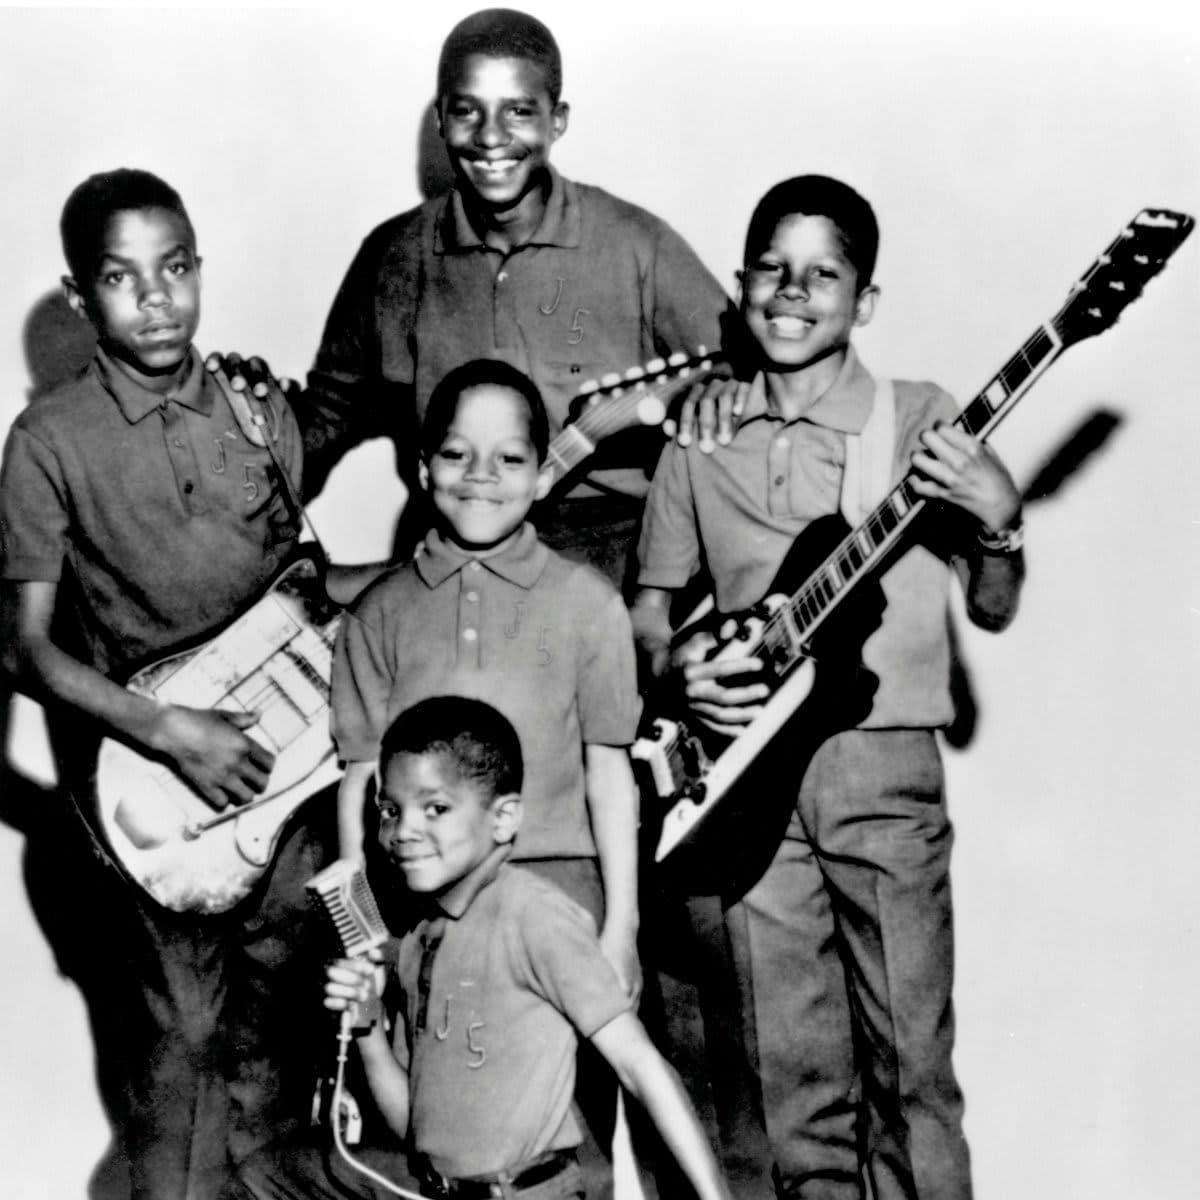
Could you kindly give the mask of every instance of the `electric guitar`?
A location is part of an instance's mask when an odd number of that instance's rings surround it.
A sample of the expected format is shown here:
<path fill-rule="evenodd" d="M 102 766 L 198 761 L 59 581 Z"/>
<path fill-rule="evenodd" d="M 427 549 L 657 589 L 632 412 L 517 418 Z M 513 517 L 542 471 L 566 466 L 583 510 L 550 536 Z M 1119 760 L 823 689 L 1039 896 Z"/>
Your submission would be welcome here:
<path fill-rule="evenodd" d="M 256 713 L 260 720 L 247 731 L 276 756 L 266 791 L 247 804 L 216 811 L 164 763 L 147 758 L 112 738 L 102 740 L 95 771 L 92 806 L 79 805 L 84 816 L 128 877 L 159 904 L 176 912 L 217 913 L 230 909 L 249 893 L 270 865 L 287 822 L 306 799 L 337 781 L 341 774 L 329 730 L 330 675 L 341 611 L 326 598 L 321 558 L 303 551 L 277 575 L 263 596 L 211 639 L 173 654 L 136 672 L 125 686 L 165 704 Z M 627 428 L 663 423 L 670 399 L 713 368 L 713 360 L 702 353 L 695 358 L 680 354 L 583 384 L 571 419 L 548 448 L 548 466 L 556 486 L 584 462 L 601 440 Z"/>
<path fill-rule="evenodd" d="M 674 638 L 678 645 L 707 622 L 716 643 L 709 659 L 758 657 L 773 691 L 761 714 L 732 741 L 719 739 L 688 715 L 660 717 L 651 721 L 650 731 L 635 744 L 633 757 L 643 763 L 663 817 L 655 857 L 660 862 L 683 844 L 698 844 L 697 831 L 807 698 L 819 676 L 815 664 L 822 656 L 821 635 L 834 615 L 861 585 L 903 548 L 903 537 L 927 503 L 911 486 L 911 474 L 903 479 L 853 532 L 839 516 L 822 520 L 823 529 L 808 528 L 788 555 L 765 600 L 746 613 L 726 614 L 696 611 Z M 1147 208 L 1138 214 L 1072 288 L 1066 304 L 1031 336 L 956 419 L 955 426 L 984 440 L 1067 347 L 1109 328 L 1189 234 L 1195 219 L 1183 213 Z M 809 557 L 809 533 L 817 533 L 824 557 Z M 788 743 L 807 744 L 789 736 Z"/>

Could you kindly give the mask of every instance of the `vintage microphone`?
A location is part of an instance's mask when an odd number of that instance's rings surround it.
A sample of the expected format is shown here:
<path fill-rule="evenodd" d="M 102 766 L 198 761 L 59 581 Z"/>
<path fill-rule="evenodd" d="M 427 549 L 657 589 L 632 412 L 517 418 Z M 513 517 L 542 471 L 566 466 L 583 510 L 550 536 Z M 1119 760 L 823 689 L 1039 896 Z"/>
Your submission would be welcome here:
<path fill-rule="evenodd" d="M 350 859 L 338 859 L 310 879 L 305 886 L 311 900 L 320 904 L 332 923 L 347 957 L 361 958 L 388 940 L 390 936 L 366 877 L 364 863 Z M 420 1195 L 400 1187 L 353 1156 L 345 1144 L 340 1116 L 345 1096 L 344 1081 L 349 1046 L 355 1029 L 369 1029 L 376 1019 L 383 1019 L 377 999 L 371 1006 L 352 1001 L 341 1014 L 338 1036 L 338 1054 L 330 1121 L 336 1149 L 350 1167 L 404 1200 L 425 1200 Z"/>

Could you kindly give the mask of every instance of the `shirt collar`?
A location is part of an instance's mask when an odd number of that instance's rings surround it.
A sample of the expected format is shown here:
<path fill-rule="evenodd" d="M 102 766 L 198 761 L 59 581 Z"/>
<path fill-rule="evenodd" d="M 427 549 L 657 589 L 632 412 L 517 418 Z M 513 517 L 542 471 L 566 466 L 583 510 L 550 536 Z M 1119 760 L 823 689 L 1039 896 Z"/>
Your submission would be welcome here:
<path fill-rule="evenodd" d="M 857 434 L 864 428 L 874 405 L 875 382 L 868 370 L 861 363 L 853 346 L 848 346 L 840 372 L 832 384 L 797 421 L 802 420 L 841 432 Z M 779 420 L 779 416 L 771 411 L 768 405 L 764 375 L 761 371 L 753 381 L 741 425 L 756 419 Z"/>
<path fill-rule="evenodd" d="M 571 248 L 579 247 L 581 236 L 581 214 L 576 187 L 571 181 L 563 179 L 553 167 L 548 167 L 551 180 L 551 189 L 542 218 L 536 230 L 524 245 L 544 245 Z M 460 191 L 456 188 L 450 193 L 434 232 L 434 253 L 444 254 L 486 248 L 468 219 Z"/>
<path fill-rule="evenodd" d="M 206 373 L 200 363 L 199 354 L 195 347 L 189 347 L 188 369 L 184 379 L 177 389 L 162 395 L 151 391 L 138 382 L 127 372 L 102 347 L 97 347 L 94 365 L 100 383 L 116 402 L 126 420 L 132 424 L 140 421 L 167 401 L 175 402 L 206 416 L 211 416 L 214 406 L 214 397 L 210 389 L 205 386 Z"/>
<path fill-rule="evenodd" d="M 481 863 L 439 897 L 434 898 L 429 906 L 428 915 L 433 918 L 440 914 L 455 920 L 460 919 L 483 889 L 495 880 L 502 866 L 513 853 L 513 843 L 497 844 Z"/>
<path fill-rule="evenodd" d="M 470 562 L 475 561 L 495 575 L 526 590 L 532 587 L 541 576 L 549 557 L 549 551 L 538 539 L 535 529 L 529 522 L 525 522 L 513 543 L 497 554 L 481 558 L 469 554 L 448 540 L 436 529 L 430 531 L 415 555 L 415 569 L 423 581 L 431 588 L 435 589 Z"/>

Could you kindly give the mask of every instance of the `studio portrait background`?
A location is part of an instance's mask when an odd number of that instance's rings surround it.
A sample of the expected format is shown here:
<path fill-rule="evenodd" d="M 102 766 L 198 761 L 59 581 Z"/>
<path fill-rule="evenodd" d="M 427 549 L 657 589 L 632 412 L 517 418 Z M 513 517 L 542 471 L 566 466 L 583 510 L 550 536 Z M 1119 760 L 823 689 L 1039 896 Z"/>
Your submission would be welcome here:
<path fill-rule="evenodd" d="M 1183 1200 L 1196 1193 L 1190 1139 L 1200 1103 L 1198 852 L 1200 845 L 1200 452 L 1200 235 L 1195 235 L 1112 331 L 1068 351 L 994 439 L 1027 496 L 1028 579 L 1017 623 L 999 639 L 956 623 L 975 710 L 946 753 L 956 845 L 958 1064 L 979 1199 Z M 865 193 L 881 217 L 880 307 L 857 345 L 874 372 L 939 382 L 965 403 L 1066 298 L 1067 288 L 1142 206 L 1200 211 L 1200 23 L 1184 4 L 1158 3 L 813 4 L 529 0 L 561 43 L 571 126 L 553 154 L 563 173 L 640 203 L 673 224 L 731 292 L 748 213 L 770 183 L 806 171 L 837 175 Z M 480 4 L 451 0 L 435 6 L 0 9 L 0 224 L 5 268 L 0 296 L 0 430 L 86 350 L 60 299 L 59 209 L 73 185 L 94 171 L 134 165 L 160 174 L 181 192 L 198 231 L 204 288 L 199 347 L 264 354 L 278 373 L 304 376 L 340 278 L 364 234 L 445 181 L 429 117 L 437 52 L 452 23 Z M 24 830 L 50 777 L 36 708 L 21 700 L 11 706 L 0 830 L 0 1065 L 0 1182 L 7 1196 L 74 1200 L 106 1142 L 83 1004 L 57 965 L 26 888 Z M 344 461 L 311 514 L 336 559 L 365 560 L 385 554 L 403 497 L 386 444 L 373 443 Z M 69 877 L 52 883 L 75 902 Z"/>

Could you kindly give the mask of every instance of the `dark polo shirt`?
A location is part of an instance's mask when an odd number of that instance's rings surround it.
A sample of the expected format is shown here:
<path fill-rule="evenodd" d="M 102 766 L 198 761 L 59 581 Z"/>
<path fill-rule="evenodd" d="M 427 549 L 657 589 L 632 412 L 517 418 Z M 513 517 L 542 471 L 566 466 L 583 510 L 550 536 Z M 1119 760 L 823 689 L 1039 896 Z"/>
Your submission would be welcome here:
<path fill-rule="evenodd" d="M 659 218 L 596 187 L 575 183 L 552 172 L 552 188 L 542 222 L 529 241 L 506 254 L 483 244 L 468 221 L 456 190 L 380 225 L 365 239 L 336 296 L 299 411 L 307 448 L 325 468 L 341 449 L 372 433 L 385 433 L 403 439 L 401 470 L 416 468 L 417 447 L 412 437 L 435 384 L 454 366 L 478 357 L 505 358 L 533 377 L 544 397 L 554 435 L 567 418 L 569 403 L 583 382 L 680 350 L 694 354 L 701 345 L 713 352 L 721 343 L 720 320 L 730 301 L 684 240 Z M 606 484 L 642 496 L 662 438 L 652 429 L 601 452 L 597 461 L 626 468 L 601 473 Z"/>
<path fill-rule="evenodd" d="M 401 711 L 430 695 L 453 694 L 484 700 L 508 716 L 520 738 L 525 762 L 524 813 L 517 851 L 520 858 L 581 858 L 597 854 L 585 802 L 583 744 L 631 745 L 639 713 L 630 621 L 625 605 L 612 585 L 590 567 L 568 561 L 539 542 L 533 528 L 526 523 L 514 544 L 498 554 L 480 559 L 469 557 L 435 531 L 429 534 L 413 562 L 393 568 L 363 593 L 342 624 L 335 653 L 332 683 L 332 726 L 340 757 L 349 761 L 375 760 L 383 733 Z"/>
<path fill-rule="evenodd" d="M 872 410 L 876 382 L 851 349 L 833 386 L 801 417 L 788 422 L 771 409 L 759 379 L 733 441 L 709 454 L 671 444 L 665 446 L 647 503 L 638 554 L 640 586 L 681 589 L 704 564 L 712 578 L 717 606 L 728 613 L 748 608 L 766 595 L 788 549 L 811 521 L 838 511 L 846 453 L 846 434 L 861 432 Z M 950 721 L 948 616 L 949 560 L 940 538 L 912 544 L 881 577 L 887 604 L 881 627 L 866 642 L 862 659 L 881 681 L 864 727 L 939 727 Z M 940 421 L 952 421 L 959 410 L 950 395 L 932 383 L 895 381 L 896 412 L 892 483 L 908 472 L 920 433 Z"/>
<path fill-rule="evenodd" d="M 630 1007 L 629 999 L 600 949 L 592 918 L 554 885 L 504 861 L 506 850 L 498 849 L 455 888 L 440 909 L 445 918 L 444 935 L 434 958 L 426 996 L 422 998 L 419 978 L 425 921 L 402 940 L 397 957 L 405 1020 L 397 1026 L 394 1051 L 409 1073 L 413 1145 L 444 1175 L 461 1177 L 491 1173 L 525 1164 L 549 1151 L 574 1147 L 582 1140 L 572 1108 L 577 1038 L 588 1038 Z M 426 1012 L 424 1028 L 417 1028 L 420 1008 Z"/>
<path fill-rule="evenodd" d="M 46 581 L 60 584 L 55 637 L 71 652 L 110 675 L 220 625 L 264 587 L 294 544 L 294 531 L 267 451 L 246 441 L 224 399 L 193 348 L 189 373 L 176 393 L 163 398 L 142 388 L 101 350 L 77 379 L 32 402 L 16 420 L 7 440 L 0 484 L 0 530 L 3 578 L 12 581 Z M 280 456 L 298 485 L 301 457 L 299 432 L 289 411 L 278 415 Z"/>

